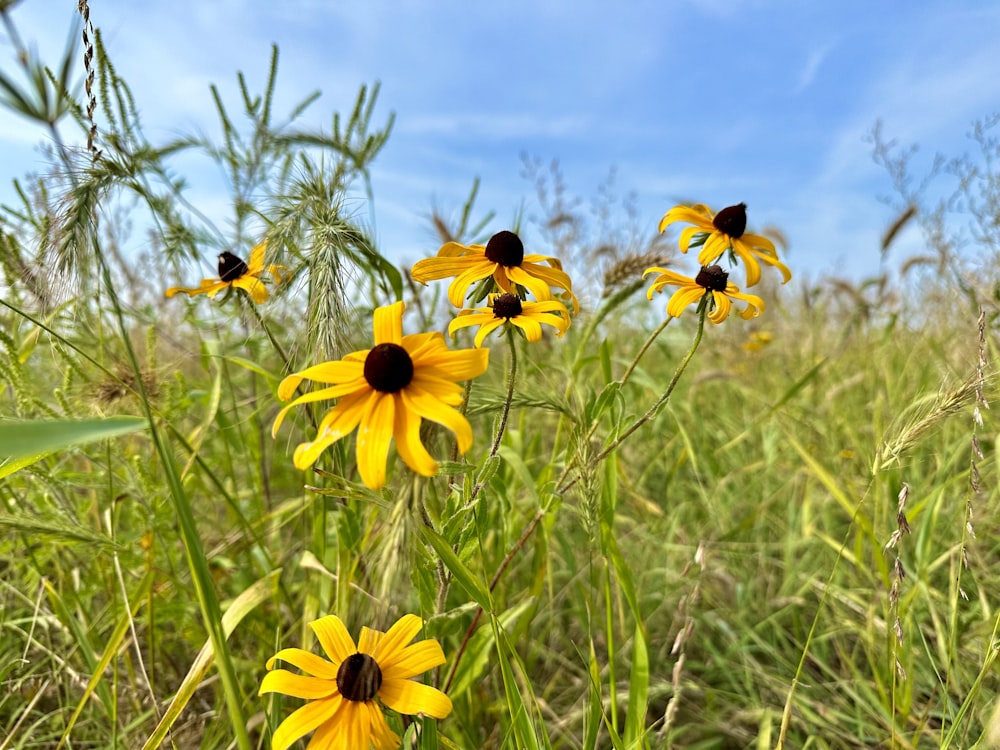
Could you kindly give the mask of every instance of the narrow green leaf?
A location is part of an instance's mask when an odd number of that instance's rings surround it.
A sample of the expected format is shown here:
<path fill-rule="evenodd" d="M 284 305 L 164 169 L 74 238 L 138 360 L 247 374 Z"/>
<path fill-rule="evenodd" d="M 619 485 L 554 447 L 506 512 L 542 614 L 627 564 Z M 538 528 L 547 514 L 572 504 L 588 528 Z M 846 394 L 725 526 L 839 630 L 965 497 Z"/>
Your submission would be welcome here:
<path fill-rule="evenodd" d="M 50 453 L 65 449 L 73 445 L 117 436 L 144 429 L 148 423 L 143 418 L 128 416 L 74 420 L 41 420 L 0 422 L 0 470 L 10 462 L 31 458 L 33 462 Z"/>

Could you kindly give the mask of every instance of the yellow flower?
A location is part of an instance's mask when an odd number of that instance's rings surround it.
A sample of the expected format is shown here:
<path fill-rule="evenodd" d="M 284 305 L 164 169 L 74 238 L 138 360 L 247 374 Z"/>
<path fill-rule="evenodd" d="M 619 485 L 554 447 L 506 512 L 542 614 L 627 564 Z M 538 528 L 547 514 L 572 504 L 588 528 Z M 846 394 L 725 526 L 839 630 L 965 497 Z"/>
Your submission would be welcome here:
<path fill-rule="evenodd" d="M 454 242 L 447 243 L 440 248 L 436 257 L 418 261 L 412 268 L 413 279 L 422 283 L 432 280 L 455 277 L 448 290 L 448 297 L 453 306 L 461 308 L 469 288 L 474 283 L 491 276 L 500 291 L 517 294 L 514 284 L 527 288 L 539 301 L 552 298 L 550 287 L 565 290 L 565 296 L 573 301 L 574 311 L 578 311 L 578 302 L 572 292 L 571 281 L 557 259 L 537 254 L 525 254 L 523 243 L 515 233 L 505 230 L 493 235 L 486 245 L 464 245 Z"/>
<path fill-rule="evenodd" d="M 761 350 L 773 341 L 773 336 L 770 332 L 764 331 L 753 331 L 748 336 L 747 340 L 743 345 L 743 349 L 749 352 L 755 352 Z"/>
<path fill-rule="evenodd" d="M 316 730 L 308 746 L 309 750 L 370 750 L 371 744 L 378 750 L 398 749 L 401 739 L 388 726 L 377 698 L 388 708 L 404 714 L 424 714 L 440 720 L 452 711 L 452 702 L 442 691 L 409 679 L 446 661 L 437 640 L 425 640 L 407 646 L 422 628 L 421 618 L 406 614 L 385 633 L 363 627 L 357 647 L 339 617 L 330 615 L 309 623 L 329 660 L 298 648 L 283 648 L 266 663 L 268 671 L 261 684 L 259 694 L 274 692 L 311 701 L 295 711 L 278 726 L 272 738 L 272 750 L 285 750 L 301 737 Z M 273 668 L 277 659 L 292 664 L 306 674 Z"/>
<path fill-rule="evenodd" d="M 667 303 L 667 314 L 673 317 L 679 317 L 688 305 L 700 301 L 707 296 L 711 295 L 711 306 L 708 316 L 712 323 L 719 324 L 727 318 L 732 308 L 731 298 L 747 302 L 747 307 L 739 314 L 745 319 L 757 317 L 765 307 L 764 301 L 756 295 L 741 293 L 735 285 L 728 283 L 728 274 L 718 264 L 708 267 L 703 267 L 694 279 L 682 275 L 664 268 L 653 267 L 646 270 L 642 276 L 655 272 L 659 274 L 647 292 L 647 298 L 652 299 L 654 293 L 662 291 L 666 285 L 679 287 Z"/>
<path fill-rule="evenodd" d="M 522 301 L 516 294 L 504 293 L 497 295 L 489 295 L 489 306 L 471 310 L 463 309 L 449 325 L 448 331 L 451 336 L 460 328 L 478 325 L 480 328 L 475 337 L 475 347 L 480 347 L 488 334 L 500 327 L 510 323 L 522 330 L 529 342 L 538 342 L 542 336 L 542 323 L 556 327 L 558 337 L 563 337 L 570 324 L 569 312 L 559 300 L 546 300 L 539 302 Z"/>
<path fill-rule="evenodd" d="M 783 276 L 783 284 L 791 279 L 791 272 L 778 258 L 774 243 L 764 236 L 746 233 L 746 203 L 742 203 L 722 209 L 714 216 L 709 208 L 701 204 L 690 206 L 679 205 L 669 210 L 660 221 L 659 229 L 661 233 L 672 223 L 681 221 L 695 225 L 682 230 L 679 245 L 682 252 L 687 252 L 689 248 L 702 246 L 697 260 L 703 267 L 711 265 L 729 250 L 741 258 L 746 266 L 747 286 L 754 286 L 760 279 L 760 269 L 758 260 L 779 269 Z"/>
<path fill-rule="evenodd" d="M 410 468 L 424 476 L 433 476 L 439 467 L 420 440 L 421 419 L 427 419 L 439 423 L 455 434 L 459 451 L 464 453 L 472 446 L 473 434 L 469 421 L 455 408 L 463 402 L 463 388 L 459 383 L 481 375 L 488 366 L 488 350 L 467 349 L 450 351 L 440 332 L 402 335 L 403 301 L 376 309 L 374 316 L 374 348 L 350 353 L 341 360 L 321 363 L 286 377 L 277 388 L 280 400 L 289 400 L 304 379 L 332 385 L 297 397 L 278 414 L 271 432 L 275 434 L 289 409 L 300 404 L 335 398 L 339 401 L 322 419 L 316 439 L 299 445 L 294 452 L 294 465 L 301 470 L 310 467 L 325 449 L 359 427 L 356 448 L 358 469 L 364 484 L 373 489 L 382 488 L 386 479 L 386 463 L 390 442 L 394 436 L 398 454 Z"/>
<path fill-rule="evenodd" d="M 239 288 L 248 293 L 253 301 L 258 304 L 266 301 L 268 294 L 265 285 L 259 278 L 266 273 L 271 273 L 276 283 L 281 283 L 283 266 L 264 265 L 265 242 L 253 247 L 248 264 L 237 256 L 227 251 L 220 254 L 218 258 L 219 278 L 204 279 L 198 288 L 173 287 L 167 290 L 164 295 L 169 298 L 180 292 L 193 296 L 204 293 L 213 298 L 220 290 L 232 287 Z"/>

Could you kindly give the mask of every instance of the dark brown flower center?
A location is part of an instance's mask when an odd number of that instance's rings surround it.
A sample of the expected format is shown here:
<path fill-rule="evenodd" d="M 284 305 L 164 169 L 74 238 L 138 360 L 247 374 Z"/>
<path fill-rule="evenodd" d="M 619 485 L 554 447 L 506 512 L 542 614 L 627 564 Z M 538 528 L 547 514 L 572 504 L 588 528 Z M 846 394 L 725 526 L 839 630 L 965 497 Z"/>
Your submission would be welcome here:
<path fill-rule="evenodd" d="M 745 231 L 747 220 L 745 203 L 740 203 L 736 205 L 727 207 L 718 212 L 714 217 L 713 224 L 716 229 L 734 239 L 741 238 Z"/>
<path fill-rule="evenodd" d="M 729 274 L 718 265 L 714 265 L 706 267 L 702 267 L 695 279 L 696 283 L 706 289 L 721 292 L 725 292 L 727 286 Z"/>
<path fill-rule="evenodd" d="M 494 300 L 493 309 L 495 318 L 509 319 L 521 315 L 523 311 L 521 299 L 517 295 L 510 293 L 504 293 L 497 296 Z"/>
<path fill-rule="evenodd" d="M 413 362 L 409 354 L 403 347 L 393 343 L 382 343 L 371 349 L 366 358 L 364 368 L 364 377 L 372 388 L 382 393 L 395 393 L 401 390 L 411 382 L 414 374 Z"/>
<path fill-rule="evenodd" d="M 382 673 L 375 659 L 367 654 L 355 653 L 343 661 L 339 667 L 336 679 L 338 690 L 343 697 L 349 701 L 360 702 L 368 701 L 375 697 L 382 684 Z"/>
<path fill-rule="evenodd" d="M 219 278 L 225 282 L 231 282 L 245 275 L 249 272 L 249 268 L 245 262 L 237 256 L 227 251 L 223 251 L 218 257 L 218 268 Z"/>
<path fill-rule="evenodd" d="M 522 264 L 524 256 L 524 247 L 522 241 L 515 233 L 505 230 L 492 235 L 486 246 L 485 255 L 490 261 L 506 267 L 516 267 Z"/>

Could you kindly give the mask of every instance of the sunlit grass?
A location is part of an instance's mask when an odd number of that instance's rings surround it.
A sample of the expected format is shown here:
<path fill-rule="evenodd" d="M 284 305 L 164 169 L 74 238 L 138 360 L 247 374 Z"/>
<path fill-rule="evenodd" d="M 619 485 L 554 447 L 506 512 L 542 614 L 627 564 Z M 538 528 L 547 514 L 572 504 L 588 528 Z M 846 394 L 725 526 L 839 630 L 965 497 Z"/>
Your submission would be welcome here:
<path fill-rule="evenodd" d="M 264 747 L 300 699 L 258 694 L 267 659 L 284 647 L 317 650 L 307 622 L 335 613 L 353 634 L 417 613 L 447 659 L 425 679 L 448 694 L 455 707 L 446 719 L 388 717 L 406 747 L 755 748 L 987 747 L 996 742 L 997 548 L 994 349 L 993 278 L 966 275 L 951 255 L 941 271 L 863 284 L 778 284 L 776 276 L 753 288 L 768 304 L 762 317 L 710 325 L 695 307 L 663 327 L 666 297 L 643 298 L 641 271 L 672 262 L 662 238 L 616 248 L 588 238 L 589 257 L 564 258 L 583 308 L 563 338 L 490 335 L 490 370 L 470 384 L 464 410 L 474 429 L 474 447 L 461 457 L 447 431 L 425 421 L 421 438 L 442 468 L 435 477 L 416 476 L 391 452 L 385 488 L 367 488 L 356 470 L 354 434 L 332 444 L 310 472 L 291 465 L 295 445 L 314 436 L 328 402 L 297 408 L 274 440 L 278 383 L 291 372 L 371 346 L 372 308 L 406 299 L 406 332 L 445 330 L 451 315 L 442 282 L 423 288 L 382 257 L 341 198 L 368 192 L 367 170 L 392 127 L 371 125 L 376 90 L 361 90 L 354 111 L 329 134 L 296 131 L 272 112 L 277 57 L 260 97 L 246 84 L 238 121 L 216 95 L 222 135 L 153 146 L 144 139 L 124 85 L 96 41 L 95 73 L 104 100 L 94 151 L 53 152 L 54 175 L 23 186 L 24 206 L 6 207 L 0 219 L 5 277 L 0 314 L 0 747 Z M 291 275 L 258 307 L 235 288 L 213 300 L 162 297 L 168 287 L 198 279 L 223 249 L 247 251 L 262 238 Z M 170 154 L 187 149 L 220 163 L 231 181 L 232 224 L 222 231 L 189 205 L 170 175 Z M 153 227 L 152 251 L 140 258 L 117 250 L 128 234 L 118 209 L 125 201 Z M 442 242 L 482 243 L 488 223 L 473 221 L 475 186 L 456 226 L 434 215 Z M 64 101 L 51 124 L 86 137 L 88 120 L 70 121 Z M 550 229 L 580 222 L 555 204 Z M 451 348 L 472 346 L 474 332 L 462 330 Z M 550 235 L 551 252 L 566 250 L 564 235 Z"/>

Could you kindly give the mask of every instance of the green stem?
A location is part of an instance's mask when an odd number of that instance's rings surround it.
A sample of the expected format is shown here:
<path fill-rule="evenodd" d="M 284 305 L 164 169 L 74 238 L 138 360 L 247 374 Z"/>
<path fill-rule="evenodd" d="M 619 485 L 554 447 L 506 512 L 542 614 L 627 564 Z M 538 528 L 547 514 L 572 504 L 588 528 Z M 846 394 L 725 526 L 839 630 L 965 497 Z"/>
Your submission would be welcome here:
<path fill-rule="evenodd" d="M 590 460 L 590 467 L 595 466 L 617 449 L 620 445 L 640 428 L 654 417 L 670 398 L 683 374 L 699 346 L 703 336 L 705 320 L 708 312 L 708 305 L 703 305 L 700 311 L 698 327 L 689 350 L 679 364 L 665 391 L 657 401 L 639 418 L 623 432 L 609 445 Z M 578 481 L 578 477 L 558 487 L 557 492 L 565 492 Z"/>

